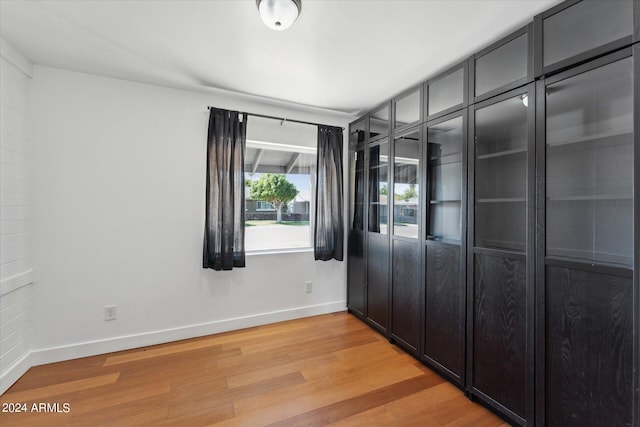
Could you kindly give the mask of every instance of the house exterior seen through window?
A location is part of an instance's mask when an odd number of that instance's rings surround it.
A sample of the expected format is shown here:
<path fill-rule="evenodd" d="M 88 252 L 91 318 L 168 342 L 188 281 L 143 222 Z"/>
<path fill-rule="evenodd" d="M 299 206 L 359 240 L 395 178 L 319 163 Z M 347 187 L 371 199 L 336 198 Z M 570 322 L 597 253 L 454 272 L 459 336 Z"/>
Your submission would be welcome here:
<path fill-rule="evenodd" d="M 248 140 L 245 155 L 245 247 L 247 252 L 301 249 L 312 248 L 312 226 L 315 198 L 316 148 L 252 141 Z"/>

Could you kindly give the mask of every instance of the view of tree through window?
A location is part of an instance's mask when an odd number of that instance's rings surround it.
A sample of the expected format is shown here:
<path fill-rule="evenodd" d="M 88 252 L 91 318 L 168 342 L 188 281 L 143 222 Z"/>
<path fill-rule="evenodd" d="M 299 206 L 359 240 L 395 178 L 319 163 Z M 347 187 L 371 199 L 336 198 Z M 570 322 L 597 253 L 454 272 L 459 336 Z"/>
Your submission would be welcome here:
<path fill-rule="evenodd" d="M 314 193 L 316 161 L 315 148 L 252 141 L 248 141 L 245 156 L 245 243 L 246 251 L 260 251 L 307 248 L 312 247 L 312 226 L 315 198 Z"/>

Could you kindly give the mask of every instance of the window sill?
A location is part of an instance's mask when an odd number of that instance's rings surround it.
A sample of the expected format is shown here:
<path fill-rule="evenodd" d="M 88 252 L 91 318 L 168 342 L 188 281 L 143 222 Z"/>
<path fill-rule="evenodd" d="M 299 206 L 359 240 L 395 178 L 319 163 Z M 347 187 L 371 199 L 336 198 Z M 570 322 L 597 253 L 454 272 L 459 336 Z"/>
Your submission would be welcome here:
<path fill-rule="evenodd" d="M 273 255 L 281 254 L 302 253 L 307 253 L 305 252 L 313 253 L 314 249 L 310 247 L 304 248 L 292 248 L 274 249 L 260 250 L 246 251 L 245 255 L 248 256 Z"/>

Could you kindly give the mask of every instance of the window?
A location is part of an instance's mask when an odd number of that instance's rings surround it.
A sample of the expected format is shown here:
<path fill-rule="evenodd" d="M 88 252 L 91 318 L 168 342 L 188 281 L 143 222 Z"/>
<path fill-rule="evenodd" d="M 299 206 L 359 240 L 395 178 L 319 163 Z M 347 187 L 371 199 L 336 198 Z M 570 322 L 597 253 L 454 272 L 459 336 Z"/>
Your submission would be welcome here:
<path fill-rule="evenodd" d="M 313 246 L 313 229 L 312 225 L 315 199 L 314 191 L 316 164 L 316 148 L 247 140 L 245 156 L 245 180 L 246 184 L 245 199 L 245 247 L 247 252 L 293 249 L 307 249 Z M 285 189 L 279 193 L 270 189 L 275 188 Z M 270 185 L 262 185 L 268 181 Z"/>
<path fill-rule="evenodd" d="M 261 201 L 260 200 L 256 201 L 256 211 L 276 211 L 275 207 L 269 202 L 265 201 Z"/>

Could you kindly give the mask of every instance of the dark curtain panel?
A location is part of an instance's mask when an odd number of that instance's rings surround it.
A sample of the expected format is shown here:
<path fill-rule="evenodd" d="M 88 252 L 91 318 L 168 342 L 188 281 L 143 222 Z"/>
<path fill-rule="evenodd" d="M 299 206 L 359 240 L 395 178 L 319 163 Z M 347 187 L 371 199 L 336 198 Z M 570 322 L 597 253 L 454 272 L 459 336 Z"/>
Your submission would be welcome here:
<path fill-rule="evenodd" d="M 317 159 L 315 227 L 314 234 L 314 252 L 315 260 L 321 260 L 326 261 L 332 259 L 343 261 L 344 230 L 343 215 L 343 159 L 342 155 L 343 137 L 343 131 L 340 127 L 318 126 Z"/>
<path fill-rule="evenodd" d="M 244 224 L 244 196 L 244 157 L 246 142 L 247 113 L 243 113 L 241 118 L 239 112 L 210 108 L 207 143 L 206 211 L 203 256 L 203 268 L 211 268 L 215 270 L 230 270 L 234 267 L 245 267 Z"/>
<path fill-rule="evenodd" d="M 368 230 L 372 232 L 380 233 L 380 178 L 379 174 L 380 156 L 380 145 L 372 147 L 369 151 L 370 155 L 369 164 L 370 162 L 369 171 L 369 207 Z"/>
<path fill-rule="evenodd" d="M 364 160 L 364 150 L 356 152 L 355 172 L 354 195 L 357 198 L 359 194 L 363 201 L 364 197 L 365 186 L 364 177 L 364 169 L 365 165 Z M 351 202 L 354 208 L 352 228 L 355 230 L 363 230 L 364 214 L 364 207 L 363 203 Z"/>

